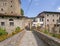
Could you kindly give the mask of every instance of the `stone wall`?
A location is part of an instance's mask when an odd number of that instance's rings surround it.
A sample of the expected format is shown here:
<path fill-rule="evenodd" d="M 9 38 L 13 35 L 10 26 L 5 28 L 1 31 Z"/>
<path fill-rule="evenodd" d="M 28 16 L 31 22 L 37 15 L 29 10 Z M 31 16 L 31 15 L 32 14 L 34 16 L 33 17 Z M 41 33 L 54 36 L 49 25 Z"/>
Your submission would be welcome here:
<path fill-rule="evenodd" d="M 0 13 L 1 13 L 5 15 L 21 15 L 21 10 L 20 12 L 21 6 L 21 2 L 20 4 L 19 0 L 0 0 Z"/>
<path fill-rule="evenodd" d="M 25 27 L 25 23 L 26 23 L 24 19 L 23 18 L 11 17 L 3 17 L 5 18 L 0 17 L 0 27 L 6 29 L 7 32 L 9 33 L 13 32 L 16 28 L 16 27 L 20 27 L 22 29 L 26 28 Z M 11 26 L 10 26 L 10 22 L 13 22 L 15 24 Z M 1 24 L 1 22 L 4 22 L 5 24 L 3 27 Z M 13 19 L 13 21 L 9 21 L 9 19 Z"/>
<path fill-rule="evenodd" d="M 45 42 L 50 46 L 60 46 L 60 39 L 55 38 L 47 35 L 38 31 L 33 31 L 37 36 Z"/>

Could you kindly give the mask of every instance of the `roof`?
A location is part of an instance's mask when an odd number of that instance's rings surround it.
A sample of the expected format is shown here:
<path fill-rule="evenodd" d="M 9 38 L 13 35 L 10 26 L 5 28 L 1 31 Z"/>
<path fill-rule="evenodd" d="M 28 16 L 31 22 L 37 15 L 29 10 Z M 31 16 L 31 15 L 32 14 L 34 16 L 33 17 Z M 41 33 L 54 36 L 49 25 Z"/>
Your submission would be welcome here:
<path fill-rule="evenodd" d="M 44 11 L 40 13 L 51 13 L 56 14 L 60 14 L 60 12 L 56 12 L 50 11 Z"/>
<path fill-rule="evenodd" d="M 44 17 L 45 16 L 40 14 L 45 13 L 56 14 L 60 14 L 60 12 L 54 12 L 48 11 L 44 11 L 40 13 L 39 13 L 37 17 Z M 41 15 L 42 16 L 40 16 L 40 15 Z"/>
<path fill-rule="evenodd" d="M 15 15 L 8 15 L 0 14 L 0 17 L 4 16 L 5 17 L 16 17 L 25 18 L 29 18 L 25 16 Z"/>

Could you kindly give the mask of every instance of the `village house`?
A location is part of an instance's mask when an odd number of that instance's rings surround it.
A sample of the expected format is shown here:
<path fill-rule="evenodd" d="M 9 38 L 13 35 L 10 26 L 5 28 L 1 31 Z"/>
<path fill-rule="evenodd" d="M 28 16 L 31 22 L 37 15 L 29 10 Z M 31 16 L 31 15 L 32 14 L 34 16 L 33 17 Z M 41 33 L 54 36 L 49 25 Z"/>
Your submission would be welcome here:
<path fill-rule="evenodd" d="M 30 20 L 29 21 L 28 17 L 22 16 L 21 13 L 21 6 L 20 8 L 21 4 L 20 0 L 0 0 L 0 28 L 1 28 L 5 29 L 8 33 L 12 33 L 16 28 L 17 27 L 21 27 L 19 28 L 24 29 L 28 24 Z"/>
<path fill-rule="evenodd" d="M 37 23 L 39 27 L 42 24 L 42 26 L 41 26 L 43 29 L 48 30 L 49 32 L 51 32 L 51 33 L 56 33 L 59 34 L 60 33 L 60 30 L 59 30 L 60 29 L 59 26 L 60 25 L 60 19 L 59 18 L 60 18 L 60 12 L 49 12 L 49 11 L 44 11 L 38 14 L 38 16 L 35 18 L 35 22 L 33 22 L 33 27 L 34 25 L 37 26 Z M 42 18 L 43 17 L 43 18 Z M 43 20 L 42 19 L 43 19 Z M 39 20 L 39 21 L 38 21 Z M 42 20 L 42 21 L 41 20 Z M 39 23 L 40 23 L 40 24 Z"/>

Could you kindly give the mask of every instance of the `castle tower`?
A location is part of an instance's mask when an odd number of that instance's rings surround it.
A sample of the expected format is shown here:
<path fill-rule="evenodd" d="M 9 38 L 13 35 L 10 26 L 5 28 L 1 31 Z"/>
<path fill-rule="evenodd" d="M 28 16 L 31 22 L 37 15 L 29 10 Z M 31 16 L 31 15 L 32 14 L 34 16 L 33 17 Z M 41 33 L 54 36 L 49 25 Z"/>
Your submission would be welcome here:
<path fill-rule="evenodd" d="M 20 11 L 20 3 L 21 5 L 20 0 L 0 0 L 0 14 L 9 15 L 20 15 L 21 14 Z"/>

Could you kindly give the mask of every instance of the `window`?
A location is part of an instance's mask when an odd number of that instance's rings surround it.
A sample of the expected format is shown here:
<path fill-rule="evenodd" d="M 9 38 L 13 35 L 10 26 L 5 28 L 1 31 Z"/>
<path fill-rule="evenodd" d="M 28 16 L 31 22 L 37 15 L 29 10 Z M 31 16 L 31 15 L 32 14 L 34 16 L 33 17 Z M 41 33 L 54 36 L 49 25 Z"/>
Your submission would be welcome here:
<path fill-rule="evenodd" d="M 53 16 L 54 18 L 54 15 Z"/>
<path fill-rule="evenodd" d="M 19 19 L 19 17 L 16 18 Z"/>
<path fill-rule="evenodd" d="M 3 8 L 1 8 L 1 11 L 3 11 Z"/>
<path fill-rule="evenodd" d="M 46 20 L 49 21 L 49 19 Z"/>
<path fill-rule="evenodd" d="M 13 11 L 10 12 L 13 13 Z"/>
<path fill-rule="evenodd" d="M 42 20 L 43 22 L 43 17 Z"/>
<path fill-rule="evenodd" d="M 40 20 L 41 22 L 41 17 Z"/>
<path fill-rule="evenodd" d="M 13 21 L 13 19 L 9 19 L 9 21 Z"/>
<path fill-rule="evenodd" d="M 4 18 L 4 16 L 1 17 Z"/>
<path fill-rule="evenodd" d="M 40 21 L 43 21 L 43 18 L 40 18 Z"/>
<path fill-rule="evenodd" d="M 1 22 L 1 26 L 5 26 L 5 22 Z"/>
<path fill-rule="evenodd" d="M 10 22 L 10 26 L 14 26 L 14 22 Z"/>
<path fill-rule="evenodd" d="M 48 14 L 47 16 L 49 16 Z"/>
<path fill-rule="evenodd" d="M 12 1 L 11 2 L 12 4 Z"/>
<path fill-rule="evenodd" d="M 35 20 L 34 18 L 33 22 L 37 22 L 36 18 Z"/>
<path fill-rule="evenodd" d="M 54 18 L 53 21 L 54 23 Z"/>
<path fill-rule="evenodd" d="M 58 23 L 58 18 L 57 21 Z"/>
<path fill-rule="evenodd" d="M 12 6 L 13 5 L 9 6 L 12 7 Z"/>

